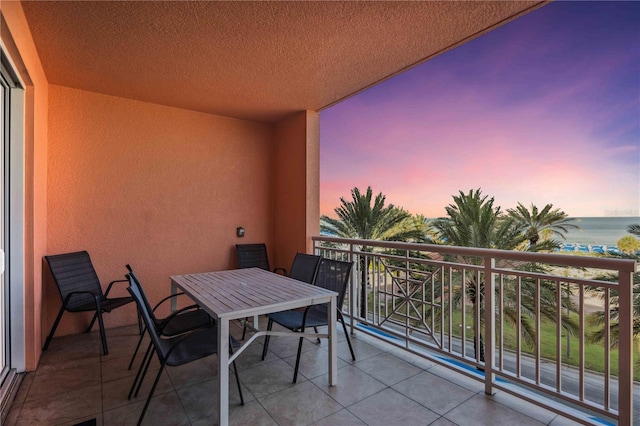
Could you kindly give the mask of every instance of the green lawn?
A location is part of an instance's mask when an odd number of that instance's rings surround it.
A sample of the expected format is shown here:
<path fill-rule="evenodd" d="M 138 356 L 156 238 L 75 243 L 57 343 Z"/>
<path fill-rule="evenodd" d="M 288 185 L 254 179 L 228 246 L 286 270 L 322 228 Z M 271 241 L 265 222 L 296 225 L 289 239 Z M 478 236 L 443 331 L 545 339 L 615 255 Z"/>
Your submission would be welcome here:
<path fill-rule="evenodd" d="M 541 357 L 551 360 L 556 360 L 557 331 L 555 323 L 548 321 L 543 321 L 541 325 Z M 604 372 L 605 367 L 604 358 L 605 354 L 603 345 L 585 343 L 585 368 L 597 372 Z M 569 357 L 567 353 L 567 344 L 566 333 L 562 329 L 561 341 L 562 363 L 570 365 L 579 366 L 579 340 L 577 336 L 570 336 L 569 343 Z M 504 324 L 504 344 L 506 350 L 516 350 L 516 331 L 514 326 L 510 324 Z M 462 322 L 460 309 L 452 311 L 453 319 L 453 330 L 451 331 L 454 336 L 461 337 L 462 333 L 459 326 Z M 611 349 L 610 356 L 611 375 L 618 376 L 618 349 Z M 466 313 L 466 324 L 470 327 L 473 323 L 473 307 L 468 307 Z M 522 352 L 534 356 L 534 348 L 528 346 L 522 341 Z M 634 353 L 634 360 L 636 366 L 640 360 L 640 352 L 636 346 Z M 634 373 L 634 380 L 640 381 L 640 368 L 635 368 Z M 465 337 L 472 341 L 474 336 L 473 331 L 468 329 Z M 586 333 L 590 334 L 597 327 L 586 325 Z M 394 319 L 404 324 L 403 317 L 399 316 Z M 577 314 L 574 313 L 575 318 L 577 322 Z M 448 319 L 445 319 L 445 324 L 448 324 Z M 438 326 L 436 331 L 440 331 Z"/>
<path fill-rule="evenodd" d="M 554 360 L 556 359 L 556 353 L 557 335 L 556 324 L 548 321 L 543 321 L 541 325 L 541 342 L 540 340 L 541 357 Z M 605 353 L 603 344 L 592 344 L 586 343 L 584 350 L 585 368 L 599 372 L 604 372 L 605 366 L 604 358 Z M 567 353 L 567 339 L 565 331 L 561 331 L 561 354 L 563 363 L 576 366 L 579 366 L 579 341 L 578 336 L 570 336 L 569 341 L 569 356 Z M 504 339 L 505 343 L 505 348 L 515 348 L 515 328 L 510 325 L 505 325 Z M 611 349 L 610 356 L 611 374 L 617 376 L 618 372 L 618 349 Z M 640 352 L 636 346 L 634 353 L 634 361 L 637 366 L 640 359 Z M 596 330 L 597 327 L 586 325 L 586 331 L 587 335 Z M 640 369 L 636 368 L 634 371 L 634 380 L 640 380 Z M 533 348 L 526 347 L 522 350 L 533 355 Z M 573 314 L 577 322 L 577 314 Z"/>

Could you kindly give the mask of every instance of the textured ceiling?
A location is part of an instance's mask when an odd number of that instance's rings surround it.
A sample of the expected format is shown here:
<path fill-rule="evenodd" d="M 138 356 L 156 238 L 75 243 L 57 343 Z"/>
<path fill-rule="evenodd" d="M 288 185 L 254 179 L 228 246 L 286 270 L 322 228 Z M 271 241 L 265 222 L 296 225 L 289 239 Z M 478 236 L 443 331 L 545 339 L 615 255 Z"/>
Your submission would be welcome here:
<path fill-rule="evenodd" d="M 540 6 L 541 2 L 494 1 L 362 2 L 297 2 L 127 1 L 123 2 L 69 1 L 24 1 L 23 7 L 49 83 L 122 97 L 226 116 L 272 123 L 300 109 L 319 110 L 395 74 Z"/>

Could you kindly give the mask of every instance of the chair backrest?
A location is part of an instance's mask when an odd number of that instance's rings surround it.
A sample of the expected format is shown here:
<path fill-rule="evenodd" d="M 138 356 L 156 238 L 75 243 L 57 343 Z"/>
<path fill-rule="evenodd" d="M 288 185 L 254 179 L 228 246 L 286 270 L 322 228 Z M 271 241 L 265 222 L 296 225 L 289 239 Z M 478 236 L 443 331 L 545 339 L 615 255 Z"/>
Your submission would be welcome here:
<path fill-rule="evenodd" d="M 87 251 L 76 252 L 56 255 L 46 256 L 45 257 L 60 293 L 63 302 L 69 294 L 73 292 L 86 291 L 99 295 L 102 300 L 104 296 L 99 280 Z M 89 294 L 83 293 L 74 295 L 70 299 L 66 309 L 71 311 L 78 306 L 87 304 L 95 301 L 94 297 Z"/>
<path fill-rule="evenodd" d="M 141 288 L 130 272 L 126 276 L 131 286 L 127 289 L 135 301 L 137 305 L 139 313 L 149 333 L 151 339 L 156 349 L 157 354 L 162 364 L 164 362 L 165 355 L 162 350 L 164 346 L 161 343 L 159 334 L 155 324 L 155 318 L 152 311 L 148 309 L 145 297 Z"/>
<path fill-rule="evenodd" d="M 125 266 L 128 270 L 127 278 L 131 287 L 135 287 L 139 291 L 141 300 L 144 304 L 146 308 L 149 313 L 151 319 L 156 325 L 160 323 L 155 316 L 153 308 L 149 301 L 143 288 L 137 276 L 130 265 L 128 264 Z"/>
<path fill-rule="evenodd" d="M 236 244 L 236 250 L 239 268 L 249 268 L 256 267 L 270 271 L 269 261 L 267 254 L 267 249 L 265 244 Z"/>
<path fill-rule="evenodd" d="M 337 305 L 339 310 L 342 308 L 348 285 L 351 274 L 351 270 L 353 266 L 353 262 L 345 262 L 337 260 L 322 258 L 316 278 L 313 284 L 317 286 L 332 290 L 338 292 Z"/>
<path fill-rule="evenodd" d="M 319 265 L 323 257 L 302 253 L 296 253 L 290 270 L 289 277 L 301 281 L 311 284 L 316 277 Z"/>

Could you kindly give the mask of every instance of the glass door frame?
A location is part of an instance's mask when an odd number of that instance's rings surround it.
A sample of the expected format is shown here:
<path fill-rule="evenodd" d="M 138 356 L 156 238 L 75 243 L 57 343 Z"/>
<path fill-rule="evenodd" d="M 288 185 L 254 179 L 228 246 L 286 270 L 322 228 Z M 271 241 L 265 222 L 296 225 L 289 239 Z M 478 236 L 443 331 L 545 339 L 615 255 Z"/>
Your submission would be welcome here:
<path fill-rule="evenodd" d="M 4 77 L 5 73 L 3 69 L 0 72 L 0 137 L 2 141 L 0 145 L 0 370 L 0 385 L 8 374 L 10 363 L 9 355 L 10 351 L 10 342 L 7 324 L 8 316 L 6 310 L 6 303 L 7 297 L 5 283 L 5 248 L 6 244 L 5 235 L 5 221 L 6 191 L 6 165 L 5 160 L 6 154 L 7 138 L 5 124 L 8 120 L 8 110 L 9 104 L 8 100 L 9 84 Z"/>
<path fill-rule="evenodd" d="M 4 123 L 2 136 L 3 162 L 3 171 L 2 182 L 4 186 L 3 201 L 4 208 L 2 226 L 3 247 L 5 252 L 4 290 L 3 297 L 4 306 L 0 310 L 4 316 L 4 331 L 5 361 L 11 373 L 23 373 L 26 367 L 24 315 L 25 301 L 24 296 L 25 280 L 25 157 L 24 153 L 25 99 L 24 83 L 21 79 L 11 58 L 7 53 L 4 43 L 0 39 L 0 65 L 5 93 L 2 119 Z M 0 389 L 5 384 L 7 377 L 0 377 Z"/>

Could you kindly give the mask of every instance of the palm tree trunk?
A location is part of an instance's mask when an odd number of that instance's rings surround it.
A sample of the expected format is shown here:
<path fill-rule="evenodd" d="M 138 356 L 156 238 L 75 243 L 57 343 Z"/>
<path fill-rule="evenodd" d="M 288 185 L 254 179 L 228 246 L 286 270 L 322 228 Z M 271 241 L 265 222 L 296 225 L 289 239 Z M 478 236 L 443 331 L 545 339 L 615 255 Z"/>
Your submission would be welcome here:
<path fill-rule="evenodd" d="M 482 333 L 480 333 L 480 338 L 479 357 L 479 361 L 484 362 L 485 360 L 484 349 L 484 345 Z M 477 339 L 474 335 L 474 354 L 476 354 L 478 350 L 477 343 Z"/>
<path fill-rule="evenodd" d="M 368 278 L 367 258 L 363 255 L 361 255 L 359 260 L 361 277 L 360 298 L 360 307 L 359 311 L 360 313 L 360 317 L 365 318 L 366 312 L 367 300 Z"/>
<path fill-rule="evenodd" d="M 473 303 L 474 313 L 473 323 L 474 335 L 474 357 L 479 355 L 479 361 L 483 362 L 485 361 L 484 346 L 482 331 L 476 321 L 476 309 L 478 309 L 476 303 Z M 477 336 L 479 336 L 479 348 L 478 345 L 478 340 Z"/>

